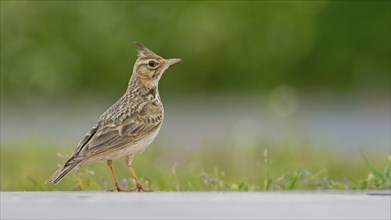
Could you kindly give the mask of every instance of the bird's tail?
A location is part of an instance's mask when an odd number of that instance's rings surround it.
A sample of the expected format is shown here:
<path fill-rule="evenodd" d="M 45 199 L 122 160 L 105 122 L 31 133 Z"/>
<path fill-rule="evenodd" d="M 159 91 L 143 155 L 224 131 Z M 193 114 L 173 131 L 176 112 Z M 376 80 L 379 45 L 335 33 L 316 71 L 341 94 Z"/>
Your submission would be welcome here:
<path fill-rule="evenodd" d="M 45 181 L 45 184 L 52 183 L 56 184 L 63 178 L 71 171 L 77 166 L 81 163 L 69 160 L 64 166 L 56 171 L 49 179 Z"/>

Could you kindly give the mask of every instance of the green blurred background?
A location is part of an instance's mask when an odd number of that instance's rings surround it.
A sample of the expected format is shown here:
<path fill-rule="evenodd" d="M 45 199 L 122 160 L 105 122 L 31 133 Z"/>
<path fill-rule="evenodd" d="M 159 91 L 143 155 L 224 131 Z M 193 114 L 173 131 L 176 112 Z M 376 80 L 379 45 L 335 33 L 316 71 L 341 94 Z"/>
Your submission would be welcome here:
<path fill-rule="evenodd" d="M 214 172 L 216 165 L 222 170 L 233 170 L 227 174 L 232 184 L 224 189 L 250 189 L 244 182 L 249 181 L 256 185 L 252 189 L 274 189 L 268 183 L 269 177 L 262 171 L 246 172 L 264 163 L 262 152 L 267 148 L 272 156 L 273 148 L 284 163 L 274 163 L 276 176 L 306 165 L 315 171 L 327 170 L 324 175 L 348 182 L 355 178 L 363 178 L 364 186 L 372 177 L 376 166 L 383 171 L 390 146 L 390 1 L 149 1 L 1 1 L 1 112 L 2 190 L 55 189 L 40 185 L 64 158 L 56 158 L 55 153 L 69 154 L 77 142 L 105 109 L 124 92 L 136 57 L 134 42 L 139 42 L 166 58 L 181 58 L 182 62 L 170 68 L 160 82 L 159 88 L 167 112 L 165 124 L 155 146 L 167 160 L 161 164 L 163 173 L 180 163 L 183 168 L 183 182 L 194 180 L 185 175 L 208 170 Z M 217 189 L 187 182 L 177 189 L 178 176 L 165 181 L 164 177 L 155 187 L 180 190 Z M 213 162 L 209 156 L 227 154 L 235 163 L 229 164 L 222 158 Z M 357 154 L 369 155 L 376 165 L 368 166 Z M 143 157 L 155 161 L 157 154 L 151 147 Z M 52 154 L 49 166 L 38 162 Z M 200 156 L 184 162 L 181 157 L 194 154 Z M 26 170 L 26 165 L 35 163 L 36 170 Z M 23 154 L 23 148 L 34 149 L 30 155 Z M 28 178 L 16 177 L 14 173 L 27 173 Z M 253 153 L 260 156 L 249 160 L 245 159 Z M 325 163 L 313 165 L 314 158 Z M 310 183 L 301 189 L 314 189 Z M 147 162 L 140 169 L 151 169 Z M 352 188 L 343 184 L 335 188 Z M 343 152 L 341 157 L 329 156 Z M 149 178 L 157 180 L 158 173 Z M 352 166 L 340 169 L 345 163 Z M 81 187 L 80 183 L 75 189 L 90 189 Z M 195 180 L 205 181 L 204 177 Z"/>
<path fill-rule="evenodd" d="M 257 92 L 267 90 L 282 84 L 288 84 L 303 90 L 339 89 L 348 92 L 364 89 L 389 89 L 390 75 L 390 1 L 294 1 L 222 2 L 134 1 L 85 1 L 77 2 L 55 1 L 3 1 L 1 5 L 1 47 L 2 97 L 17 100 L 32 97 L 51 98 L 66 97 L 88 92 L 113 93 L 118 96 L 122 91 L 118 87 L 124 88 L 129 78 L 136 53 L 132 42 L 141 42 L 166 58 L 179 56 L 184 62 L 175 67 L 178 73 L 171 77 L 165 77 L 160 89 L 168 93 L 178 94 L 232 91 L 237 92 Z"/>

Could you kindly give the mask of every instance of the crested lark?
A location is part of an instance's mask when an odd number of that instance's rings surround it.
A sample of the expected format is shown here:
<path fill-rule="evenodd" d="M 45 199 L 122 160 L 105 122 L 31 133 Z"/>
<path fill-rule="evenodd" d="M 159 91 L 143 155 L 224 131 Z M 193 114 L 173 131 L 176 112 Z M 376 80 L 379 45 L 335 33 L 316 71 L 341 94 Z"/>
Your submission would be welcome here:
<path fill-rule="evenodd" d="M 125 158 L 125 162 L 137 184 L 136 190 L 141 191 L 145 191 L 143 187 L 131 165 L 133 156 L 144 151 L 157 135 L 162 123 L 164 116 L 163 106 L 160 99 L 158 91 L 158 83 L 164 71 L 171 65 L 181 61 L 180 59 L 164 59 L 150 50 L 141 45 L 136 43 L 138 54 L 138 58 L 134 66 L 132 75 L 125 93 L 120 99 L 101 115 L 97 123 L 86 135 L 79 143 L 72 155 L 61 168 L 54 173 L 45 183 L 52 183 L 56 184 L 66 175 L 78 165 L 90 162 L 106 160 L 114 180 L 115 186 L 117 191 L 126 191 L 121 189 L 115 176 L 112 166 L 112 160 Z"/>

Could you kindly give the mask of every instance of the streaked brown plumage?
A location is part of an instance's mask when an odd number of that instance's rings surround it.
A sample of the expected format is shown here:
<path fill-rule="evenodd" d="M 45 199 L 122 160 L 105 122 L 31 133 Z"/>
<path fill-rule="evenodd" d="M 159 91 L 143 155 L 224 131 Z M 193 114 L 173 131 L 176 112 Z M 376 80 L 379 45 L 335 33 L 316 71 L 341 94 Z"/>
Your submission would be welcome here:
<path fill-rule="evenodd" d="M 125 191 L 120 188 L 111 165 L 113 160 L 124 158 L 129 169 L 136 181 L 138 190 L 144 190 L 131 165 L 132 160 L 134 155 L 143 152 L 148 145 L 154 140 L 162 124 L 164 116 L 164 110 L 160 98 L 158 90 L 158 83 L 164 71 L 171 65 L 180 61 L 180 59 L 165 59 L 157 55 L 150 50 L 141 45 L 136 43 L 138 54 L 138 58 L 134 66 L 132 75 L 125 93 L 120 99 L 101 115 L 97 123 L 78 144 L 70 159 L 45 182 L 57 184 L 63 177 L 80 164 L 97 161 L 106 160 L 114 179 L 116 190 L 121 191 Z"/>

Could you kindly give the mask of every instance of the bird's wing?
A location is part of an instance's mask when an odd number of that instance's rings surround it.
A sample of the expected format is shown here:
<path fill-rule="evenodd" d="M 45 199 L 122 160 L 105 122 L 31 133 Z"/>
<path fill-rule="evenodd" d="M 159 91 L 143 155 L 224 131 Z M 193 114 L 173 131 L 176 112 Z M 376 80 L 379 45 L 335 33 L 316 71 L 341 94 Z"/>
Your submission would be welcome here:
<path fill-rule="evenodd" d="M 74 157 L 83 160 L 100 154 L 104 154 L 108 152 L 117 150 L 123 147 L 128 146 L 139 141 L 159 127 L 162 122 L 163 117 L 163 113 L 146 104 L 140 112 L 135 112 L 119 122 L 114 120 L 107 123 L 102 123 L 91 130 L 86 136 L 79 144 L 75 152 Z M 156 111 L 149 111 L 152 109 Z"/>
<path fill-rule="evenodd" d="M 99 124 L 98 124 L 91 128 L 91 129 L 83 138 L 78 144 L 72 155 L 70 160 L 69 160 L 70 162 L 72 158 L 73 160 L 77 154 L 78 155 L 80 152 L 86 145 L 95 135 L 99 127 Z"/>

